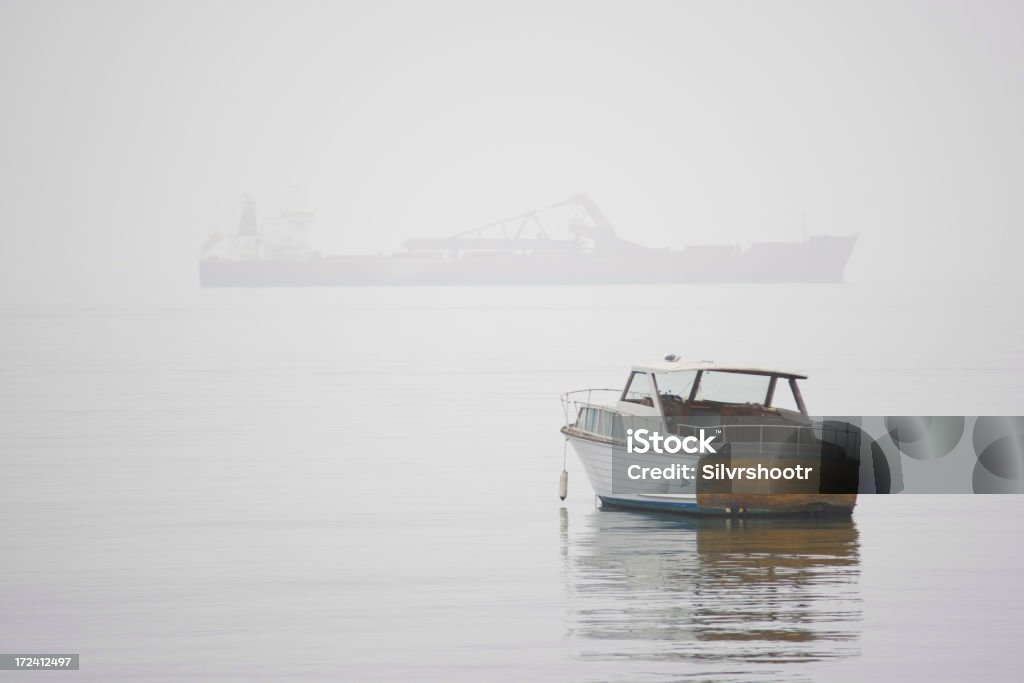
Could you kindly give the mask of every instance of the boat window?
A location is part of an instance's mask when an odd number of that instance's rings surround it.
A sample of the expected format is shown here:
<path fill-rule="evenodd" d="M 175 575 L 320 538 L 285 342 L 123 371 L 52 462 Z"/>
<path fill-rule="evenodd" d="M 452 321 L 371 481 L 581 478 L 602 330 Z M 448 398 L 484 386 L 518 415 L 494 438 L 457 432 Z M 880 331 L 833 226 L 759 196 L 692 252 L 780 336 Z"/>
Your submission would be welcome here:
<path fill-rule="evenodd" d="M 704 371 L 701 379 L 696 398 L 700 400 L 712 401 L 724 403 L 764 403 L 770 378 L 769 376 L 715 371 Z M 785 389 L 785 385 L 777 386 L 777 390 Z"/>
<path fill-rule="evenodd" d="M 800 412 L 787 378 L 778 378 L 776 387 L 771 404 L 772 407 L 795 412 Z"/>
<path fill-rule="evenodd" d="M 621 440 L 625 439 L 625 434 L 623 426 L 623 421 L 621 415 L 614 413 L 606 413 L 611 419 L 607 421 L 610 422 L 610 431 L 608 435 L 615 439 Z"/>
<path fill-rule="evenodd" d="M 625 434 L 622 417 L 615 412 L 593 407 L 581 407 L 576 425 L 576 429 L 620 440 L 625 439 Z"/>
<path fill-rule="evenodd" d="M 688 400 L 696 375 L 696 371 L 687 371 L 689 372 L 655 373 L 654 378 L 659 394 L 664 395 L 668 394 L 676 396 L 684 400 Z"/>
<path fill-rule="evenodd" d="M 633 372 L 628 383 L 624 396 L 624 401 L 641 402 L 651 405 L 652 400 L 652 392 L 650 384 L 650 379 L 646 373 L 640 372 Z"/>

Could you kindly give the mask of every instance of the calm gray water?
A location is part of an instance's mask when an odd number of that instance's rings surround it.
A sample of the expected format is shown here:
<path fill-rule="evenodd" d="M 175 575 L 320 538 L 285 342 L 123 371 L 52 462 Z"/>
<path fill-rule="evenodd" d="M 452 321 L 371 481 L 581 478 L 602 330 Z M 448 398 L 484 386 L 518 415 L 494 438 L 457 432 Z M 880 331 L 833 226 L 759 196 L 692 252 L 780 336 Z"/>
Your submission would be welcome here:
<path fill-rule="evenodd" d="M 689 358 L 755 362 L 810 372 L 805 394 L 811 410 L 823 414 L 1020 414 L 1024 406 L 1023 293 L 1005 288 L 677 287 L 195 291 L 176 301 L 4 308 L 0 317 L 0 652 L 80 652 L 82 671 L 49 674 L 0 672 L 0 679 L 137 680 L 739 681 L 758 680 L 1008 680 L 1021 675 L 1024 548 L 1019 529 L 1024 499 L 1014 496 L 863 496 L 852 522 L 705 523 L 595 508 L 589 484 L 570 450 L 568 501 L 556 497 L 563 447 L 558 393 L 577 388 L 622 385 L 629 363 L 674 352 Z"/>

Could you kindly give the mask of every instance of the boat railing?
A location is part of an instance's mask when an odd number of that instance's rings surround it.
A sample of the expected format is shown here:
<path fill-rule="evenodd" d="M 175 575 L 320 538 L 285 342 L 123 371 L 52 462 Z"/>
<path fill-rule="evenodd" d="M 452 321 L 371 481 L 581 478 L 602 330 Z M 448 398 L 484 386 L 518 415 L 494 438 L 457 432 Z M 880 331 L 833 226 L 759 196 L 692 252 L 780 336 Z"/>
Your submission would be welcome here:
<path fill-rule="evenodd" d="M 571 426 L 579 411 L 579 407 L 585 405 L 590 406 L 592 405 L 599 408 L 614 409 L 608 402 L 613 404 L 622 394 L 622 389 L 612 389 L 598 388 L 596 389 L 584 389 L 567 392 L 560 396 L 563 408 L 566 426 Z"/>
<path fill-rule="evenodd" d="M 727 443 L 755 445 L 761 448 L 765 444 L 785 444 L 795 446 L 818 446 L 823 442 L 827 442 L 845 445 L 850 443 L 856 432 L 852 426 L 846 423 L 839 425 L 832 423 L 812 422 L 806 425 L 789 423 L 743 423 L 693 424 L 676 422 L 674 432 L 680 436 L 697 435 L 701 430 L 718 429 L 720 436 L 715 440 Z"/>

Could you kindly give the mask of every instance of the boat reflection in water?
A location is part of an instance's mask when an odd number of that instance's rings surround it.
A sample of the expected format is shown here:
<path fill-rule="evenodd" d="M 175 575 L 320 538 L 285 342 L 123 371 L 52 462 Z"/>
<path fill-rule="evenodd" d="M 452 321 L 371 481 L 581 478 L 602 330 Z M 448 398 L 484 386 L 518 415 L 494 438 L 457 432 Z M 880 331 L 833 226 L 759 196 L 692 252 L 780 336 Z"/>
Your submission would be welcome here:
<path fill-rule="evenodd" d="M 599 509 L 569 523 L 568 510 L 562 509 L 562 546 L 567 588 L 569 637 L 578 641 L 578 656 L 587 659 L 642 660 L 650 662 L 692 662 L 738 675 L 736 663 L 752 664 L 746 673 L 768 674 L 772 669 L 794 671 L 789 665 L 846 658 L 858 654 L 862 610 L 858 584 L 860 574 L 858 532 L 851 518 L 807 519 L 696 519 Z"/>

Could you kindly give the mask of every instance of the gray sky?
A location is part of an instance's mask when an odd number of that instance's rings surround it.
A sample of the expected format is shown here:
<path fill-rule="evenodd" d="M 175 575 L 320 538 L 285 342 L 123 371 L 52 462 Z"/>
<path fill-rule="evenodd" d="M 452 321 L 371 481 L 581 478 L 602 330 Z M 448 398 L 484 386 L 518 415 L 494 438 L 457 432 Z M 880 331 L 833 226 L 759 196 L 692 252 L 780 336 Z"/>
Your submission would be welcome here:
<path fill-rule="evenodd" d="M 254 195 L 264 216 L 282 208 L 288 187 L 299 186 L 317 213 L 316 242 L 330 251 L 390 250 L 408 236 L 452 233 L 585 191 L 604 209 L 624 237 L 655 246 L 800 238 L 803 214 L 810 234 L 862 234 L 847 272 L 848 280 L 1017 279 L 1024 221 L 1024 4 L 1012 2 L 322 2 L 61 2 L 1 0 L 0 5 L 0 265 L 4 300 L 126 291 L 161 293 L 196 287 L 198 247 L 209 232 L 236 224 L 241 193 Z"/>

